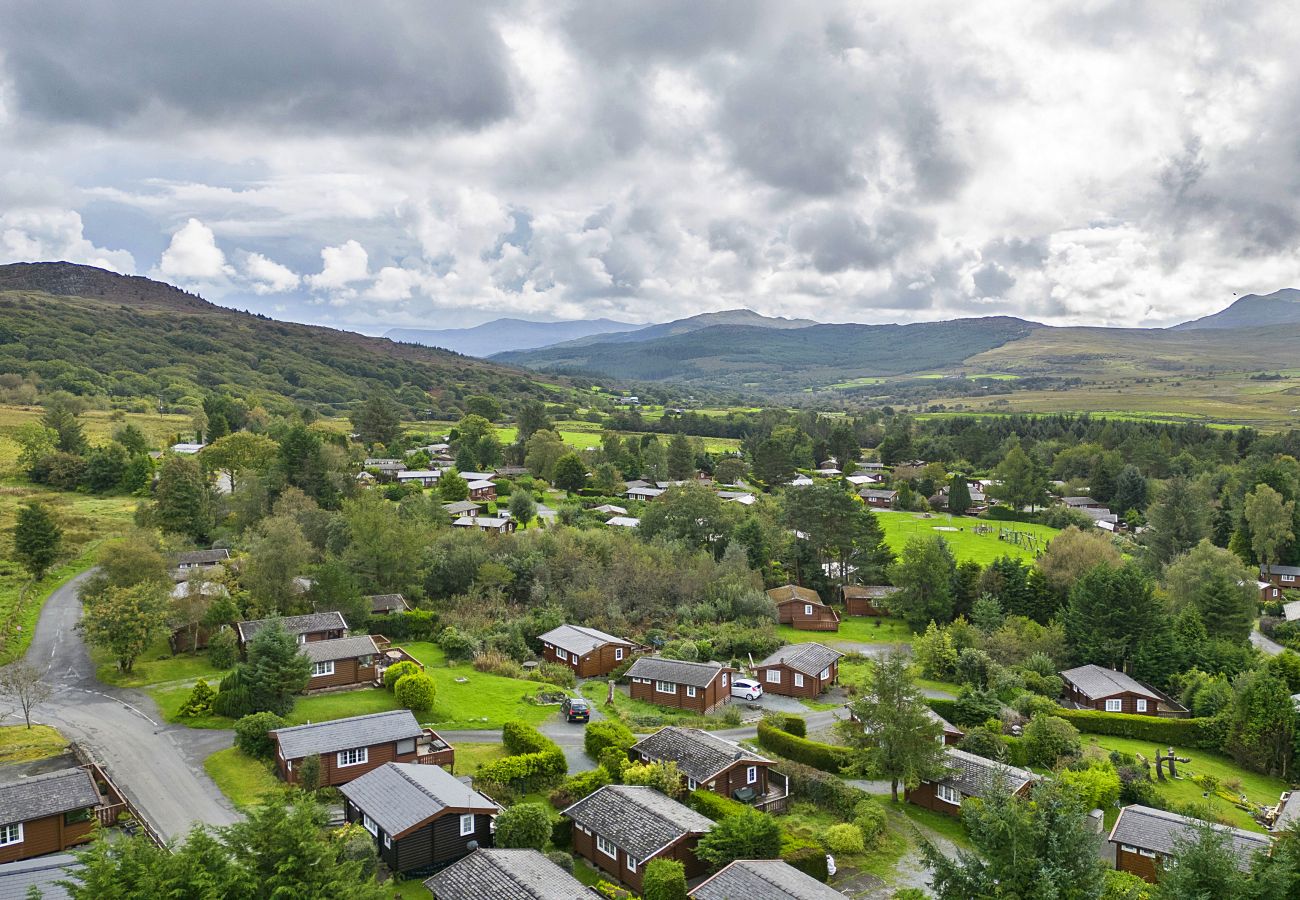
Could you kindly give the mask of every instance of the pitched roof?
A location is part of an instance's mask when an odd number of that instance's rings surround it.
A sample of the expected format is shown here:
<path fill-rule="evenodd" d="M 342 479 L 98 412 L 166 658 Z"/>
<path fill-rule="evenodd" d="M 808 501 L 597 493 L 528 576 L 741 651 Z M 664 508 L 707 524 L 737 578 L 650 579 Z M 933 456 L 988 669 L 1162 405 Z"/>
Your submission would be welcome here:
<path fill-rule="evenodd" d="M 215 549 L 211 550 L 201 550 L 181 552 L 176 556 L 176 566 L 187 565 L 212 565 L 230 558 L 230 551 L 226 549 Z"/>
<path fill-rule="evenodd" d="M 71 767 L 44 774 L 27 777 L 0 786 L 0 823 L 12 823 L 28 821 L 70 811 L 97 806 L 102 801 L 92 776 L 87 769 Z"/>
<path fill-rule="evenodd" d="M 390 836 L 398 836 L 449 808 L 478 813 L 495 814 L 501 810 L 498 805 L 437 765 L 389 762 L 341 786 L 340 791 Z"/>
<path fill-rule="evenodd" d="M 491 488 L 495 488 L 495 484 L 488 480 L 479 479 L 481 480 L 470 481 L 467 486 L 468 489 L 472 491 L 477 490 L 485 490 Z"/>
<path fill-rule="evenodd" d="M 712 682 L 723 668 L 720 662 L 698 662 L 670 659 L 662 657 L 649 657 L 643 656 L 636 660 L 625 674 L 629 677 L 669 682 L 698 687 L 705 687 Z"/>
<path fill-rule="evenodd" d="M 584 655 L 607 643 L 629 644 L 630 642 L 596 629 L 587 627 L 563 624 L 539 636 L 538 640 L 545 642 L 580 656 Z"/>
<path fill-rule="evenodd" d="M 699 729 L 674 726 L 668 726 L 634 744 L 633 748 L 645 758 L 675 762 L 682 773 L 697 782 L 706 782 L 724 770 L 742 761 L 771 762 L 766 758 L 745 749 L 739 745 Z"/>
<path fill-rule="evenodd" d="M 866 499 L 876 499 L 891 500 L 897 496 L 898 492 L 894 490 L 872 489 L 864 489 L 858 492 L 860 496 Z"/>
<path fill-rule="evenodd" d="M 369 595 L 364 598 L 370 601 L 372 612 L 379 612 L 409 610 L 410 606 L 402 594 L 398 593 Z"/>
<path fill-rule="evenodd" d="M 983 797 L 1000 782 L 1014 794 L 1028 783 L 1039 779 L 1032 772 L 993 761 L 949 746 L 946 750 L 947 764 L 953 773 L 940 781 L 968 796 Z"/>
<path fill-rule="evenodd" d="M 1289 622 L 1300 619 L 1300 601 L 1290 601 L 1283 604 L 1283 615 L 1285 620 Z"/>
<path fill-rule="evenodd" d="M 689 895 L 694 900 L 808 900 L 844 900 L 843 894 L 779 859 L 760 860 L 736 860 L 697 886 Z"/>
<path fill-rule="evenodd" d="M 1300 567 L 1294 566 L 1272 565 L 1270 566 L 1261 566 L 1261 573 L 1266 576 L 1271 574 L 1295 576 L 1300 576 Z"/>
<path fill-rule="evenodd" d="M 855 585 L 847 584 L 842 586 L 842 594 L 845 599 L 865 598 L 870 599 L 883 599 L 899 591 L 899 587 L 886 585 Z"/>
<path fill-rule="evenodd" d="M 767 595 L 778 603 L 794 600 L 818 604 L 822 603 L 819 595 L 815 590 L 792 584 L 787 584 L 766 591 Z"/>
<path fill-rule="evenodd" d="M 593 508 L 594 512 L 610 514 L 626 515 L 627 511 L 625 508 L 612 504 L 604 504 Z"/>
<path fill-rule="evenodd" d="M 648 487 L 628 487 L 624 494 L 630 496 L 634 495 L 655 498 L 665 493 L 664 489 L 646 486 Z"/>
<path fill-rule="evenodd" d="M 608 784 L 563 811 L 564 815 L 610 841 L 635 859 L 644 861 L 687 834 L 708 832 L 713 826 L 713 821 L 649 787 Z"/>
<path fill-rule="evenodd" d="M 316 753 L 326 753 L 417 737 L 422 734 L 422 729 L 409 709 L 391 711 L 272 730 L 270 733 L 278 738 L 280 749 L 286 759 L 297 759 Z"/>
<path fill-rule="evenodd" d="M 433 469 L 419 469 L 417 470 L 403 470 L 396 473 L 397 480 L 433 480 L 440 479 L 441 475 L 441 470 Z"/>
<path fill-rule="evenodd" d="M 1061 676 L 1090 698 L 1097 699 L 1121 693 L 1132 693 L 1158 701 L 1163 700 L 1161 696 L 1126 674 L 1092 664 L 1088 664 L 1060 672 Z"/>
<path fill-rule="evenodd" d="M 1275 817 L 1269 829 L 1274 832 L 1283 831 L 1291 827 L 1293 823 L 1300 821 L 1300 792 L 1288 791 L 1283 794 L 1275 810 Z"/>
<path fill-rule="evenodd" d="M 538 851 L 531 849 L 480 849 L 424 881 L 425 886 L 441 900 L 476 900 L 489 896 L 495 900 L 589 900 L 597 895 Z"/>
<path fill-rule="evenodd" d="M 259 631 L 274 622 L 279 621 L 286 632 L 296 635 L 329 630 L 347 630 L 347 624 L 341 613 L 336 611 L 331 611 L 295 616 L 244 621 L 236 624 L 241 641 L 248 641 Z"/>
<path fill-rule="evenodd" d="M 371 636 L 362 635 L 338 639 L 309 642 L 301 645 L 300 652 L 313 662 L 323 662 L 378 654 L 379 650 Z"/>
<path fill-rule="evenodd" d="M 474 527 L 499 529 L 511 520 L 501 517 L 473 516 L 465 516 L 455 519 L 452 524 L 455 526 L 466 527 Z"/>
<path fill-rule="evenodd" d="M 1088 496 L 1069 496 L 1067 497 L 1062 497 L 1062 501 L 1066 506 L 1077 507 L 1094 505 L 1098 502 Z"/>
<path fill-rule="evenodd" d="M 1237 867 L 1243 871 L 1250 869 L 1254 852 L 1267 851 L 1272 841 L 1267 835 L 1210 823 L 1175 813 L 1139 805 L 1131 805 L 1121 809 L 1108 838 L 1109 842 L 1129 845 L 1167 855 L 1171 854 L 1179 840 L 1195 839 L 1195 829 L 1208 825 L 1227 837 L 1236 855 Z"/>
<path fill-rule="evenodd" d="M 637 517 L 619 516 L 613 516 L 604 523 L 606 526 L 615 527 L 620 527 L 635 528 L 639 526 L 641 520 Z"/>
<path fill-rule="evenodd" d="M 38 889 L 43 900 L 66 900 L 69 895 L 65 889 L 56 883 L 65 880 L 75 880 L 75 872 L 83 866 L 73 854 L 59 853 L 0 865 L 0 900 L 26 900 L 32 888 Z"/>
<path fill-rule="evenodd" d="M 474 513 L 483 508 L 482 505 L 468 500 L 445 503 L 443 505 L 444 510 L 451 514 L 458 514 L 464 512 Z"/>
<path fill-rule="evenodd" d="M 783 665 L 794 671 L 813 676 L 817 675 L 845 654 L 815 642 L 802 643 L 787 645 L 779 648 L 755 667 L 759 668 L 778 665 Z"/>

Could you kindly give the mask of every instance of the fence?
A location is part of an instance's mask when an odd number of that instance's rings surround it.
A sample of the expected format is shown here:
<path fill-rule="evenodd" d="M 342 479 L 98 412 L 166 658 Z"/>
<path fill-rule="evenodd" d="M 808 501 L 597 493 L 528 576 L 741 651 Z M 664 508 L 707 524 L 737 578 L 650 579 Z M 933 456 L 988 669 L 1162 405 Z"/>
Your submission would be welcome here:
<path fill-rule="evenodd" d="M 143 814 L 115 784 L 104 767 L 97 762 L 89 751 L 74 742 L 69 748 L 82 767 L 89 771 L 109 802 L 96 808 L 95 814 L 100 826 L 107 827 L 118 825 L 123 814 L 131 816 L 135 824 L 151 842 L 160 848 L 167 849 L 167 843 Z M 131 826 L 122 826 L 129 831 Z"/>

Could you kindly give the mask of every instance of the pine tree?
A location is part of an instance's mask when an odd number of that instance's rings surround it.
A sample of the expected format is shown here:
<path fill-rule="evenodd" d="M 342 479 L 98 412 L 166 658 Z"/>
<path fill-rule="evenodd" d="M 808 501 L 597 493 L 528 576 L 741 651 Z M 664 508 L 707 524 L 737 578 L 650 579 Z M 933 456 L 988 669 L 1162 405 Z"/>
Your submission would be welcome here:
<path fill-rule="evenodd" d="M 294 636 L 285 631 L 278 623 L 273 623 L 258 630 L 248 645 L 247 682 L 251 696 L 253 711 L 268 711 L 284 716 L 292 710 L 295 696 L 305 688 L 310 678 L 312 664 L 303 653 Z"/>
<path fill-rule="evenodd" d="M 909 540 L 898 560 L 889 569 L 890 581 L 901 589 L 890 598 L 890 610 L 900 616 L 913 631 L 920 631 L 931 619 L 944 624 L 952 619 L 954 599 L 954 585 L 957 568 L 954 557 L 942 537 L 936 536 L 928 538 L 917 537 Z"/>
<path fill-rule="evenodd" d="M 668 474 L 670 480 L 685 480 L 691 478 L 695 473 L 694 455 L 689 442 L 685 434 L 679 432 L 674 434 L 669 443 L 667 459 Z"/>
<path fill-rule="evenodd" d="M 374 393 L 353 413 L 351 419 L 352 425 L 361 442 L 366 445 L 387 445 L 395 442 L 401 433 L 400 411 L 396 405 L 383 394 Z"/>
<path fill-rule="evenodd" d="M 33 579 L 40 579 L 58 558 L 62 539 L 62 530 L 46 506 L 35 502 L 26 502 L 19 508 L 13 539 L 15 556 Z"/>
<path fill-rule="evenodd" d="M 155 490 L 154 521 L 163 531 L 186 536 L 198 543 L 204 543 L 210 538 L 214 525 L 212 492 L 206 477 L 200 470 L 197 461 L 186 457 L 171 455 L 164 460 Z"/>
<path fill-rule="evenodd" d="M 972 501 L 966 476 L 961 473 L 955 473 L 950 480 L 948 498 L 948 511 L 954 515 L 965 515 L 972 505 Z"/>

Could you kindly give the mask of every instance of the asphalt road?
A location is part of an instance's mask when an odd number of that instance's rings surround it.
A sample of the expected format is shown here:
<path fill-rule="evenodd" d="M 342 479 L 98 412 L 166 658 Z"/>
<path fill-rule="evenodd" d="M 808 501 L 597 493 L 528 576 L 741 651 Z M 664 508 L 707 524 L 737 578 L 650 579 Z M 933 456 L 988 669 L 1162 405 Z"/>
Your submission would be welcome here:
<path fill-rule="evenodd" d="M 54 690 L 50 699 L 35 709 L 35 720 L 56 727 L 64 736 L 89 749 L 119 787 L 164 838 L 183 838 L 194 824 L 227 825 L 240 819 L 238 814 L 203 770 L 202 761 L 213 752 L 231 746 L 232 732 L 190 729 L 165 724 L 151 698 L 139 691 L 114 688 L 98 683 L 84 643 L 75 626 L 82 612 L 76 589 L 87 576 L 82 574 L 56 590 L 44 606 L 25 659 L 42 671 Z"/>
<path fill-rule="evenodd" d="M 1285 648 L 1261 633 L 1258 629 L 1258 622 L 1257 620 L 1249 635 L 1249 638 L 1252 645 L 1269 655 L 1279 655 Z"/>

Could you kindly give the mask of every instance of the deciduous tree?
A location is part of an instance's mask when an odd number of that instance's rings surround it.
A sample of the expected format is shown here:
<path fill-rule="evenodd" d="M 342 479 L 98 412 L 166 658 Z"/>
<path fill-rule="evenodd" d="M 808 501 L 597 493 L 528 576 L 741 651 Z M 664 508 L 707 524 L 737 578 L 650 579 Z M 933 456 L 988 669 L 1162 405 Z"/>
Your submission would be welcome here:
<path fill-rule="evenodd" d="M 163 531 L 183 535 L 198 543 L 206 542 L 210 537 L 214 526 L 212 489 L 195 459 L 171 454 L 163 462 L 155 490 L 154 521 Z"/>
<path fill-rule="evenodd" d="M 1267 484 L 1258 484 L 1254 491 L 1246 495 L 1244 503 L 1244 515 L 1251 531 L 1251 547 L 1260 563 L 1266 567 L 1279 561 L 1279 552 L 1294 539 L 1293 528 L 1295 501 L 1285 501 L 1282 495 Z"/>
<path fill-rule="evenodd" d="M 276 458 L 279 450 L 278 443 L 266 436 L 243 431 L 226 435 L 205 447 L 199 454 L 199 461 L 207 470 L 226 473 L 232 493 L 236 489 L 239 476 L 244 472 L 265 470 Z"/>
<path fill-rule="evenodd" d="M 115 659 L 121 672 L 130 672 L 136 660 L 165 629 L 169 609 L 166 589 L 154 583 L 146 582 L 126 587 L 105 586 L 102 590 L 82 591 L 83 617 L 79 625 L 88 643 L 106 649 Z"/>
<path fill-rule="evenodd" d="M 957 569 L 956 562 L 946 542 L 941 536 L 911 538 L 905 546 L 899 560 L 889 568 L 890 581 L 901 589 L 889 598 L 890 610 L 900 616 L 913 631 L 920 631 L 931 619 L 943 624 L 952 619 L 954 583 Z"/>
<path fill-rule="evenodd" d="M 31 716 L 33 709 L 48 698 L 52 690 L 49 684 L 42 680 L 40 670 L 24 661 L 18 661 L 0 668 L 0 695 L 16 705 L 21 711 L 28 730 L 32 727 Z"/>
<path fill-rule="evenodd" d="M 1209 636 L 1243 642 L 1248 636 L 1254 620 L 1257 594 L 1254 575 L 1232 551 L 1214 546 L 1208 539 L 1204 539 L 1193 548 L 1172 561 L 1164 570 L 1164 580 L 1170 598 L 1177 608 L 1189 603 L 1195 605 Z"/>
<path fill-rule="evenodd" d="M 750 809 L 726 817 L 719 822 L 699 840 L 696 851 L 697 857 L 709 864 L 710 868 L 716 871 L 736 859 L 773 859 L 779 857 L 781 850 L 781 829 L 775 817 Z"/>
<path fill-rule="evenodd" d="M 570 492 L 578 492 L 585 486 L 587 477 L 586 465 L 580 457 L 575 453 L 570 452 L 560 457 L 555 463 L 553 475 L 553 482 L 557 488 Z"/>
<path fill-rule="evenodd" d="M 40 579 L 59 557 L 62 541 L 62 530 L 45 504 L 29 501 L 19 508 L 13 537 L 14 555 L 33 579 Z"/>

